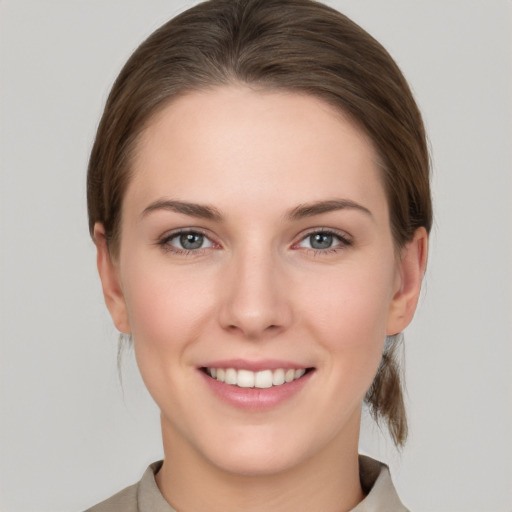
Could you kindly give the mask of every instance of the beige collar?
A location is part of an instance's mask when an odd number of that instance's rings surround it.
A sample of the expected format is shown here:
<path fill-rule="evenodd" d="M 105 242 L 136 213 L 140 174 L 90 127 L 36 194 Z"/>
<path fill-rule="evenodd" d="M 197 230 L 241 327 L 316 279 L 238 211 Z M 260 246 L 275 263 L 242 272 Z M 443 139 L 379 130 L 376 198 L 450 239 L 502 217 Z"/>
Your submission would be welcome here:
<path fill-rule="evenodd" d="M 365 499 L 356 506 L 351 512 L 408 512 L 400 500 L 393 485 L 388 467 L 384 464 L 368 457 L 360 455 L 359 459 L 361 484 L 366 495 Z M 137 486 L 137 498 L 138 512 L 177 512 L 165 500 L 157 486 L 155 479 L 155 475 L 162 465 L 162 461 L 158 461 L 149 466 Z"/>

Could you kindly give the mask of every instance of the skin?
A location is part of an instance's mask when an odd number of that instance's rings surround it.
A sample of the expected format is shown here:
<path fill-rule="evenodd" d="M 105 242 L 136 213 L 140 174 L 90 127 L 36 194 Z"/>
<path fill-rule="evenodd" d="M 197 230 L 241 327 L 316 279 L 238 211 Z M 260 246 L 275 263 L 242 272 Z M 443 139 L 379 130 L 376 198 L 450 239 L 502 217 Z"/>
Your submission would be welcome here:
<path fill-rule="evenodd" d="M 422 227 L 401 251 L 396 250 L 390 230 L 388 206 L 371 141 L 352 123 L 318 99 L 300 94 L 255 91 L 242 86 L 227 86 L 203 92 L 195 92 L 172 102 L 153 118 L 141 136 L 133 163 L 133 174 L 123 202 L 121 236 L 118 257 L 111 259 L 101 223 L 95 229 L 99 270 L 107 305 L 119 331 L 133 334 L 136 357 L 145 384 L 161 410 L 165 462 L 156 479 L 164 497 L 179 511 L 321 510 L 326 512 L 352 509 L 363 497 L 359 481 L 357 451 L 362 400 L 376 373 L 386 335 L 398 333 L 408 325 L 415 310 L 426 261 L 427 235 Z M 252 361 L 279 359 L 312 369 L 306 384 L 293 396 L 269 410 L 249 411 L 225 402 L 212 392 L 199 368 L 208 362 L 235 357 Z M 197 231 L 206 237 L 200 249 L 182 251 L 178 229 Z M 196 210 L 162 206 L 162 201 L 180 201 L 209 207 L 215 214 L 209 219 Z M 310 235 L 327 230 L 333 234 L 331 247 L 318 249 Z M 326 208 L 307 211 L 300 207 L 320 203 Z"/>

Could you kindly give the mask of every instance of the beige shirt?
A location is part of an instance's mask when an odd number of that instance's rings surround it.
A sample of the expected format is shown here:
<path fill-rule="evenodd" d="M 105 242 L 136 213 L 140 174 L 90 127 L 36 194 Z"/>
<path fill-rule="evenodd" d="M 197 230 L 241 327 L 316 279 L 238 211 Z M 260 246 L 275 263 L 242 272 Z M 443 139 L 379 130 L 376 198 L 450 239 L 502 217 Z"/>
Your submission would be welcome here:
<path fill-rule="evenodd" d="M 156 484 L 155 476 L 162 464 L 161 460 L 150 465 L 139 482 L 125 489 L 84 512 L 176 512 L 174 508 L 165 500 Z M 387 466 L 366 456 L 359 456 L 361 486 L 366 496 L 351 512 L 408 512 L 398 497 L 393 485 Z"/>

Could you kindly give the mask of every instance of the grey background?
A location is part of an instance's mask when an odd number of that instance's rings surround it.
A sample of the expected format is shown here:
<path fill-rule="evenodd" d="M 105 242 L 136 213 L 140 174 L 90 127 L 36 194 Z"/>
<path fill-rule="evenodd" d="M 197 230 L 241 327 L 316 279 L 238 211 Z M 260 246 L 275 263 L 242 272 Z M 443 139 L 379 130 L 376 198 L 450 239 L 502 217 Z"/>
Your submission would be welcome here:
<path fill-rule="evenodd" d="M 52 512 L 81 510 L 139 479 L 148 463 L 162 456 L 157 410 L 140 382 L 132 355 L 126 356 L 123 390 L 116 374 L 116 335 L 105 309 L 95 268 L 95 252 L 87 231 L 85 196 L 85 169 L 97 122 L 110 85 L 126 58 L 142 39 L 163 22 L 192 2 L 177 0 L 5 0 L 0 3 L 0 399 L 0 511 L 5 512 Z M 384 44 L 399 63 L 411 83 L 426 120 L 433 150 L 435 219 L 428 272 L 417 317 L 406 333 L 406 360 L 411 438 L 403 454 L 397 454 L 375 426 L 366 420 L 360 449 L 388 461 L 403 501 L 415 512 L 488 512 L 512 510 L 512 489 L 511 194 L 512 91 L 511 2 L 504 0 L 342 0 L 328 2 L 352 17 Z"/>

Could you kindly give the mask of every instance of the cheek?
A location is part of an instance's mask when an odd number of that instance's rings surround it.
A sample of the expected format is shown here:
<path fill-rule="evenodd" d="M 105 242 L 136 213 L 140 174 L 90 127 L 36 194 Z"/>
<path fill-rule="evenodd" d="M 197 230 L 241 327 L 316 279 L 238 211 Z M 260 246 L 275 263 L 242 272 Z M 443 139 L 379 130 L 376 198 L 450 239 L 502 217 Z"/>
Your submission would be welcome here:
<path fill-rule="evenodd" d="M 132 275 L 130 281 L 130 287 L 125 290 L 125 294 L 132 333 L 135 339 L 140 339 L 149 344 L 161 344 L 172 347 L 182 336 L 184 330 L 189 331 L 187 338 L 194 338 L 194 326 L 199 325 L 207 300 L 201 289 L 196 287 L 194 280 L 182 275 L 169 276 L 154 269 L 141 275 Z"/>
<path fill-rule="evenodd" d="M 314 276 L 305 286 L 300 295 L 307 297 L 303 312 L 329 335 L 341 335 L 340 344 L 351 343 L 363 344 L 367 341 L 371 342 L 374 336 L 363 336 L 365 332 L 385 337 L 387 316 L 392 302 L 394 275 L 388 264 L 385 272 L 366 266 L 359 267 L 353 266 L 344 267 L 335 272 L 331 272 L 322 279 L 318 276 Z"/>
<path fill-rule="evenodd" d="M 181 410 L 180 393 L 176 390 L 186 390 L 194 381 L 194 376 L 190 366 L 190 348 L 199 337 L 205 321 L 205 298 L 200 289 L 196 289 L 194 279 L 176 273 L 169 277 L 162 267 L 139 265 L 146 270 L 138 274 L 136 270 L 130 274 L 129 286 L 125 290 L 126 303 L 131 326 L 136 360 L 143 380 L 149 392 L 161 409 Z M 173 388 L 176 393 L 168 393 Z"/>
<path fill-rule="evenodd" d="M 199 271 L 191 266 L 172 267 L 164 259 L 137 255 L 136 250 L 126 261 L 124 266 L 126 274 L 124 292 L 137 361 L 143 378 L 150 389 L 154 387 L 154 382 L 161 378 L 173 380 L 176 373 L 171 370 L 179 366 L 186 367 L 191 358 L 191 348 L 211 324 L 215 309 L 214 277 L 211 269 Z"/>
<path fill-rule="evenodd" d="M 392 263 L 382 271 L 381 265 L 343 268 L 338 272 L 331 272 L 324 286 L 313 286 L 307 286 L 307 300 L 302 307 L 302 317 L 312 337 L 322 344 L 326 355 L 326 364 L 336 365 L 336 372 L 344 381 L 344 385 L 354 388 L 354 392 L 363 393 L 372 381 L 380 361 L 386 336 L 387 320 L 393 294 L 394 273 Z"/>

